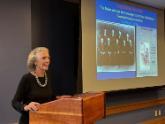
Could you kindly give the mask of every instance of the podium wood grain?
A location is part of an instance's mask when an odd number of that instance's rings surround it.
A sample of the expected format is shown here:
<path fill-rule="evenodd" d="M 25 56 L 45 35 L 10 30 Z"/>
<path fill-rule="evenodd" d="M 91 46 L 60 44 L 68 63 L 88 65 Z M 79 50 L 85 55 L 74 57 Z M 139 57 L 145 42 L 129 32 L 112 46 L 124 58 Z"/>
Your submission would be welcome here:
<path fill-rule="evenodd" d="M 104 117 L 105 113 L 104 98 L 104 93 L 102 92 L 98 92 L 100 93 L 87 93 L 76 95 L 70 98 L 63 98 L 46 103 L 40 105 L 39 111 L 35 112 L 30 112 L 30 118 L 29 123 L 32 124 L 94 124 L 95 121 Z"/>

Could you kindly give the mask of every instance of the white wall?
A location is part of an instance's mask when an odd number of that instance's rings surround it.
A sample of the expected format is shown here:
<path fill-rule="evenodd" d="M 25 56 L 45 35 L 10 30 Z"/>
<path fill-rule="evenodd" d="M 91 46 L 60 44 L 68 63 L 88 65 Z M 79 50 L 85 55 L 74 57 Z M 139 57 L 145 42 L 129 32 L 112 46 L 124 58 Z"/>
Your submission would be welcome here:
<path fill-rule="evenodd" d="M 30 0 L 1 0 L 0 3 L 0 124 L 9 124 L 17 121 L 19 115 L 11 106 L 11 101 L 13 97 L 16 90 L 16 88 L 22 75 L 23 74 L 27 71 L 26 66 L 26 59 L 27 55 L 31 48 L 31 9 Z"/>

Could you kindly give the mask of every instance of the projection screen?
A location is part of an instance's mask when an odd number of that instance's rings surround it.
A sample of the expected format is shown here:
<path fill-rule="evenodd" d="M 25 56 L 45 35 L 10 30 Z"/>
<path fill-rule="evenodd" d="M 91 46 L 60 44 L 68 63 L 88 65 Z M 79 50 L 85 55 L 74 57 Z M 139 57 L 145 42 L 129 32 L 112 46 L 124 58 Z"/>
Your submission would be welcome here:
<path fill-rule="evenodd" d="M 165 53 L 164 30 L 164 14 L 163 10 L 156 9 L 151 7 L 144 6 L 122 0 L 123 1 L 99 0 L 81 0 L 81 11 L 82 33 L 82 80 L 83 92 L 92 91 L 109 91 L 131 89 L 149 87 L 157 86 L 161 86 L 165 84 L 165 70 L 164 68 L 165 58 L 163 54 Z M 106 45 L 103 44 L 106 39 Z M 110 44 L 115 43 L 114 46 Z M 115 36 L 115 40 L 113 39 Z"/>

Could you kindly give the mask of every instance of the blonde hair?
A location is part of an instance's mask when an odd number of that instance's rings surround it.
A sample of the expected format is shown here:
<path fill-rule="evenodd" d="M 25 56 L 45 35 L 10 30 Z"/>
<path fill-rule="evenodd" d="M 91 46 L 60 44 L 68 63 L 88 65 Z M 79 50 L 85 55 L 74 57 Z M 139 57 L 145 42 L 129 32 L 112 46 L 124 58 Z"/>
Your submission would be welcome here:
<path fill-rule="evenodd" d="M 36 54 L 41 52 L 44 51 L 48 51 L 49 52 L 48 48 L 44 47 L 38 47 L 34 49 L 29 53 L 27 61 L 27 68 L 28 68 L 30 72 L 35 71 L 36 67 L 35 63 L 36 61 Z"/>

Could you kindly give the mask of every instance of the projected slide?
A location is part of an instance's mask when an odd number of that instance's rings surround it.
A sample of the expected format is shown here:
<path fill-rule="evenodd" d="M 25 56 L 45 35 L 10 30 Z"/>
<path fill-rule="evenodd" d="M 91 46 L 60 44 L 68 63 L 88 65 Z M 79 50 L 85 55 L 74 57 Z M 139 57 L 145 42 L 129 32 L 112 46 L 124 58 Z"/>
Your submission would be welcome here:
<path fill-rule="evenodd" d="M 108 79 L 129 78 L 149 76 L 158 76 L 157 67 L 157 17 L 156 13 L 143 9 L 137 8 L 123 4 L 117 3 L 110 0 L 97 0 L 96 3 L 96 51 L 97 79 L 100 80 Z"/>

